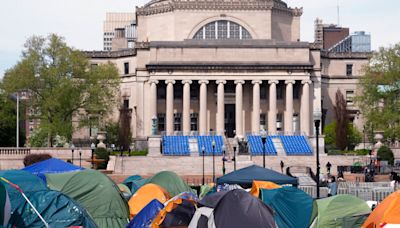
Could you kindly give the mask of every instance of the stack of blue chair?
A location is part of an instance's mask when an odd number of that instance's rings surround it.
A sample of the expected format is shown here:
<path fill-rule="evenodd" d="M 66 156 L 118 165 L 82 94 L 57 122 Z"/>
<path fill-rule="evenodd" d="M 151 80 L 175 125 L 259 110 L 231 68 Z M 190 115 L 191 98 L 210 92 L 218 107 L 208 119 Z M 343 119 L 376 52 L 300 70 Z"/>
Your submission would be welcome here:
<path fill-rule="evenodd" d="M 222 147 L 224 145 L 223 138 L 222 136 L 195 136 L 198 142 L 198 146 L 199 154 L 202 155 L 202 149 L 204 145 L 204 155 L 209 156 L 209 155 L 213 155 L 213 150 L 212 145 L 213 139 L 215 142 L 215 152 L 214 150 L 215 155 L 221 155 L 223 154 Z"/>
<path fill-rule="evenodd" d="M 262 139 L 260 135 L 248 135 L 247 137 L 251 154 L 254 155 L 263 155 L 263 150 Z M 277 153 L 272 141 L 272 137 L 271 136 L 267 136 L 266 141 L 265 150 L 265 154 L 268 155 L 276 155 Z"/>
<path fill-rule="evenodd" d="M 305 136 L 279 136 L 280 138 L 287 155 L 311 155 L 313 154 L 312 149 L 308 143 L 308 142 Z"/>
<path fill-rule="evenodd" d="M 163 136 L 163 153 L 164 155 L 181 156 L 186 156 L 190 155 L 189 143 L 188 141 L 189 137 L 187 136 Z"/>

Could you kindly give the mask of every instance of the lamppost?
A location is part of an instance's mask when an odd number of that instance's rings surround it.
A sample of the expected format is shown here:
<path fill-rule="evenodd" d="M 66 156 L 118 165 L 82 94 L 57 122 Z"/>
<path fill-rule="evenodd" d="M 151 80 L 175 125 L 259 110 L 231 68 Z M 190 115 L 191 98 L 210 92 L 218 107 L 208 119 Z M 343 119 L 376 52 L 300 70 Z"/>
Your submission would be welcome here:
<path fill-rule="evenodd" d="M 223 158 L 222 159 L 223 165 L 222 170 L 224 176 L 225 174 L 226 169 L 225 166 L 225 160 L 226 162 L 225 154 L 226 150 L 225 149 L 225 145 L 222 145 L 222 149 L 221 147 L 223 154 Z"/>
<path fill-rule="evenodd" d="M 319 152 L 319 130 L 322 113 L 320 112 L 315 112 L 314 115 L 314 119 L 316 138 L 316 175 L 317 179 L 316 183 L 317 193 L 317 199 L 321 198 L 320 197 L 320 171 Z"/>
<path fill-rule="evenodd" d="M 263 168 L 265 168 L 265 157 L 266 145 L 265 147 L 266 143 L 266 138 L 267 134 L 265 130 L 262 130 L 261 133 L 262 144 L 263 154 Z"/>
<path fill-rule="evenodd" d="M 205 159 L 204 161 L 205 157 L 205 148 L 206 147 L 202 146 L 202 185 L 205 185 Z"/>
<path fill-rule="evenodd" d="M 213 138 L 212 145 L 212 149 L 213 165 L 213 183 L 215 183 L 215 141 Z"/>
<path fill-rule="evenodd" d="M 79 152 L 79 161 L 80 167 L 82 167 L 81 162 L 82 150 L 80 147 Z"/>
<path fill-rule="evenodd" d="M 71 162 L 73 165 L 74 161 L 74 155 L 75 145 L 73 144 L 71 144 Z"/>
<path fill-rule="evenodd" d="M 238 140 L 236 136 L 234 139 L 234 144 L 233 148 L 234 152 L 233 158 L 234 164 L 234 171 L 236 171 L 236 152 L 238 144 Z"/>
<path fill-rule="evenodd" d="M 91 167 L 93 170 L 94 166 L 94 151 L 96 147 L 97 146 L 93 143 L 91 143 Z"/>

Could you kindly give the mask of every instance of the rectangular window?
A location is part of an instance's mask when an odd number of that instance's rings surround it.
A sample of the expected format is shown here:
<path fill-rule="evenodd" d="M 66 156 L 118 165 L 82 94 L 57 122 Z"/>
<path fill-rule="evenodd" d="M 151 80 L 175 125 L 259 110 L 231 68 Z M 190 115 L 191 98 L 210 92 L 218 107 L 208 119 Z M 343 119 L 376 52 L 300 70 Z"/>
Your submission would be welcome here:
<path fill-rule="evenodd" d="M 199 99 L 199 86 L 194 84 L 194 82 L 190 87 L 190 97 L 192 100 L 196 100 Z"/>
<path fill-rule="evenodd" d="M 277 98 L 278 100 L 282 100 L 283 98 L 284 91 L 283 89 L 283 85 L 278 83 L 276 86 L 277 86 Z"/>
<path fill-rule="evenodd" d="M 174 88 L 174 99 L 182 99 L 183 93 L 183 85 L 180 83 L 176 83 L 173 88 Z"/>
<path fill-rule="evenodd" d="M 293 99 L 299 99 L 300 97 L 300 84 L 296 83 L 295 85 L 294 83 L 293 90 Z"/>
<path fill-rule="evenodd" d="M 346 102 L 348 106 L 351 105 L 355 104 L 354 103 L 354 91 L 346 91 Z"/>
<path fill-rule="evenodd" d="M 191 131 L 197 131 L 198 129 L 197 120 L 198 122 L 198 115 L 197 113 L 194 113 L 190 114 L 190 121 L 191 121 L 190 123 Z"/>
<path fill-rule="evenodd" d="M 166 87 L 164 85 L 161 85 L 157 86 L 157 99 L 166 99 Z"/>
<path fill-rule="evenodd" d="M 158 131 L 160 132 L 165 131 L 165 113 L 158 113 L 157 117 L 158 119 Z"/>
<path fill-rule="evenodd" d="M 174 116 L 174 131 L 181 131 L 181 113 L 175 113 Z"/>
<path fill-rule="evenodd" d="M 353 71 L 353 64 L 346 64 L 346 76 L 352 76 L 353 74 L 352 75 Z"/>
<path fill-rule="evenodd" d="M 123 108 L 125 109 L 129 109 L 129 99 L 124 99 L 123 102 Z"/>
<path fill-rule="evenodd" d="M 260 116 L 260 129 L 266 129 L 266 115 L 265 113 L 261 113 Z"/>
<path fill-rule="evenodd" d="M 260 85 L 260 99 L 268 99 L 268 83 L 264 83 Z"/>
<path fill-rule="evenodd" d="M 126 62 L 124 64 L 124 72 L 125 76 L 127 74 L 129 74 L 129 64 L 130 63 Z"/>

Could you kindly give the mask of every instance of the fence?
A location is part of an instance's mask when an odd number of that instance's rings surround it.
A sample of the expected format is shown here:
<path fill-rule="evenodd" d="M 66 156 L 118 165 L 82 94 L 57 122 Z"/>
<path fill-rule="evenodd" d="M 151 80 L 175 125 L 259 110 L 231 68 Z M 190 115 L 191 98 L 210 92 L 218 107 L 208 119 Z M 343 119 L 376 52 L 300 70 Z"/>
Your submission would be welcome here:
<path fill-rule="evenodd" d="M 31 152 L 30 148 L 0 148 L 0 154 L 1 156 L 17 155 L 29 155 Z"/>

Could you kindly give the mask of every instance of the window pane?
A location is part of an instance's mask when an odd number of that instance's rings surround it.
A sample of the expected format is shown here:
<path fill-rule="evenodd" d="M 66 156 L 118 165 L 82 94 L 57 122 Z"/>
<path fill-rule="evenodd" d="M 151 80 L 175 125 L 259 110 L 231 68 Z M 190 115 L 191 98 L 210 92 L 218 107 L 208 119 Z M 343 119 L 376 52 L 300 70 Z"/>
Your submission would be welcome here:
<path fill-rule="evenodd" d="M 193 39 L 228 39 L 228 21 L 224 20 L 222 20 L 215 22 L 211 22 L 207 24 L 203 27 L 198 30 L 193 37 Z M 234 22 L 229 21 L 229 39 L 250 39 L 252 38 L 249 32 L 244 28 L 238 24 Z M 216 32 L 216 25 L 217 27 L 217 35 Z"/>

